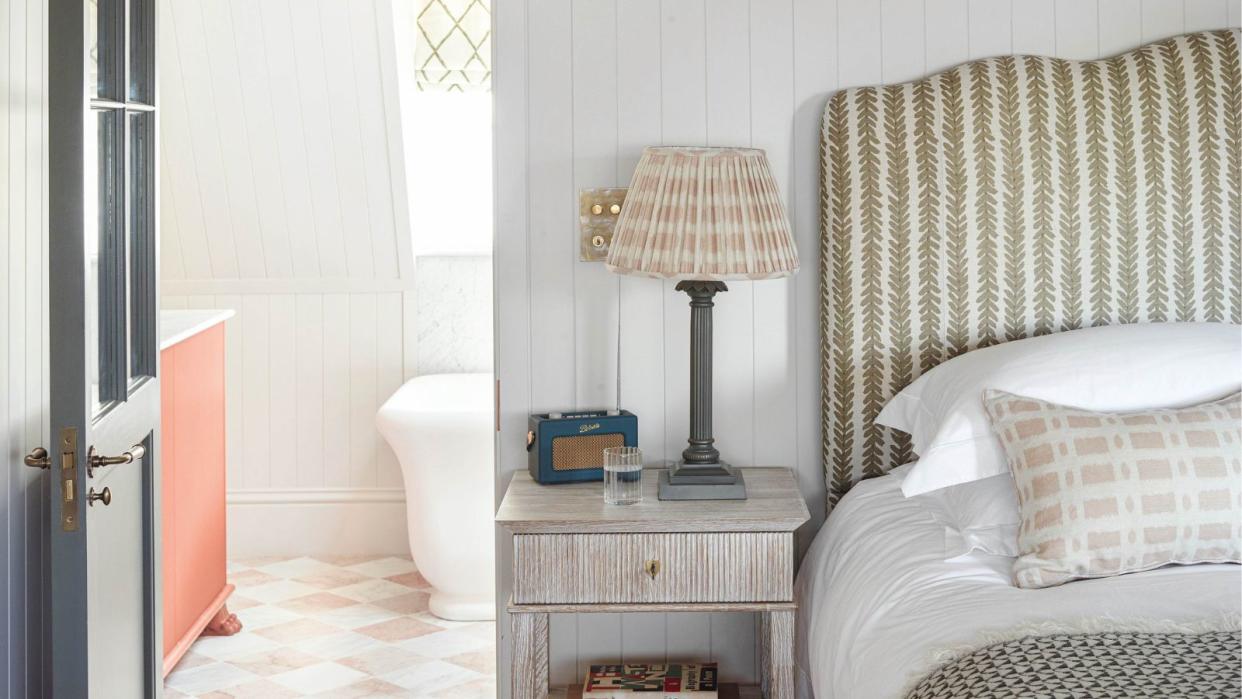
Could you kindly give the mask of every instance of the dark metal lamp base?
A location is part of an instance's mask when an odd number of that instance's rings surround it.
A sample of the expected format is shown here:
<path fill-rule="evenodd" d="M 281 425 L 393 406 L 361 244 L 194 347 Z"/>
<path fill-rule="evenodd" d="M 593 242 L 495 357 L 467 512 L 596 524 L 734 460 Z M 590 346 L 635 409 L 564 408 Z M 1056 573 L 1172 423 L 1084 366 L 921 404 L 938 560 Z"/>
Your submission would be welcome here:
<path fill-rule="evenodd" d="M 740 471 L 725 463 L 698 466 L 679 463 L 674 469 L 661 471 L 658 486 L 658 500 L 746 500 L 747 496 L 744 478 Z"/>

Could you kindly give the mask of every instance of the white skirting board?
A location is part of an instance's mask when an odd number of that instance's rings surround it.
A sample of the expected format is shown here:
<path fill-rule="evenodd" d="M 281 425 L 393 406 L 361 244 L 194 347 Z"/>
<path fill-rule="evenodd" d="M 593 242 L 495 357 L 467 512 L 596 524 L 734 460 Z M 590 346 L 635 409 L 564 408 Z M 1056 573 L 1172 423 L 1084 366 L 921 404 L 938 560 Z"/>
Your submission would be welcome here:
<path fill-rule="evenodd" d="M 250 490 L 229 492 L 227 499 L 228 534 L 228 555 L 231 559 L 284 555 L 410 555 L 408 539 L 405 494 L 403 489 L 316 489 L 312 490 Z"/>

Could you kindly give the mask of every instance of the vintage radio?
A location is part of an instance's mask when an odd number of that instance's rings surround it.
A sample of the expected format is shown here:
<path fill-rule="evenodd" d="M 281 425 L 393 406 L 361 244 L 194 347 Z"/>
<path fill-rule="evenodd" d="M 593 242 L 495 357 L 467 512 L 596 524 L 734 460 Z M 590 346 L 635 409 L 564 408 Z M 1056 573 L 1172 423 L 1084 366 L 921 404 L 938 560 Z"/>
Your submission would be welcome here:
<path fill-rule="evenodd" d="M 530 415 L 527 442 L 529 471 L 536 482 L 547 484 L 603 480 L 603 449 L 616 446 L 637 446 L 637 417 L 632 413 L 624 410 L 572 412 Z"/>

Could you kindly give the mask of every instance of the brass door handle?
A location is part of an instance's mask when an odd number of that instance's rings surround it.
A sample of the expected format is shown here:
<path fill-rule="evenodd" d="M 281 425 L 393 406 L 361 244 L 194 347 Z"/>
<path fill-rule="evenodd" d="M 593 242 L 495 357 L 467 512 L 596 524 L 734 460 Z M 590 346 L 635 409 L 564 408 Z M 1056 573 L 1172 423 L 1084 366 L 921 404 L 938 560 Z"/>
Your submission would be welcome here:
<path fill-rule="evenodd" d="M 87 467 L 88 476 L 93 477 L 93 470 L 100 467 L 114 465 L 133 463 L 135 461 L 141 460 L 145 455 L 145 447 L 141 444 L 135 444 L 127 451 L 118 456 L 100 456 L 92 446 L 88 453 Z"/>
<path fill-rule="evenodd" d="M 647 561 L 644 567 L 645 572 L 649 575 L 652 580 L 654 580 L 660 571 L 660 561 L 657 559 L 652 559 Z"/>
<path fill-rule="evenodd" d="M 92 507 L 95 501 L 100 501 L 105 506 L 109 506 L 112 500 L 110 489 L 109 487 L 105 487 L 102 491 L 97 493 L 93 488 L 90 489 L 88 495 L 88 505 Z"/>
<path fill-rule="evenodd" d="M 24 457 L 24 462 L 26 466 L 43 469 L 48 469 L 52 463 L 46 449 L 42 447 L 35 447 L 29 454 Z"/>

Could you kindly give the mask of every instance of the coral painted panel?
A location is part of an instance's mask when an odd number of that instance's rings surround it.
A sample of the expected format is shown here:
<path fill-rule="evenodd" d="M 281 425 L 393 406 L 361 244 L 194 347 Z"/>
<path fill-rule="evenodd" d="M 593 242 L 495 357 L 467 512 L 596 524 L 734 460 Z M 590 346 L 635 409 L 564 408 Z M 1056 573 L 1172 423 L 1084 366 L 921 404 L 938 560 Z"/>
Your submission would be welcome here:
<path fill-rule="evenodd" d="M 168 672 L 226 600 L 225 410 L 224 327 L 221 323 L 164 350 L 161 355 L 164 559 L 164 670 Z"/>

